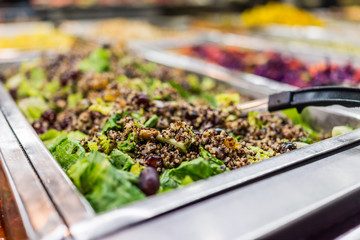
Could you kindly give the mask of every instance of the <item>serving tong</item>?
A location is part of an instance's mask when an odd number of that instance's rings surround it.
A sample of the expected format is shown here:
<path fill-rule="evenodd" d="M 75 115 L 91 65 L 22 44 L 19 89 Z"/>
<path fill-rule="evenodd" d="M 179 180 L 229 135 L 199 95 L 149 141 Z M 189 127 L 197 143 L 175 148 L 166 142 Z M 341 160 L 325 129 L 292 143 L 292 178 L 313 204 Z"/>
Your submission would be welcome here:
<path fill-rule="evenodd" d="M 339 105 L 347 107 L 360 107 L 360 88 L 340 87 L 330 86 L 332 87 L 314 87 L 305 89 L 290 91 L 286 91 L 270 95 L 268 98 L 256 100 L 240 104 L 236 107 L 241 111 L 241 116 L 246 117 L 251 111 L 268 111 L 270 112 L 283 110 L 291 108 L 296 108 L 299 113 L 301 113 L 303 109 L 309 106 L 324 106 Z"/>

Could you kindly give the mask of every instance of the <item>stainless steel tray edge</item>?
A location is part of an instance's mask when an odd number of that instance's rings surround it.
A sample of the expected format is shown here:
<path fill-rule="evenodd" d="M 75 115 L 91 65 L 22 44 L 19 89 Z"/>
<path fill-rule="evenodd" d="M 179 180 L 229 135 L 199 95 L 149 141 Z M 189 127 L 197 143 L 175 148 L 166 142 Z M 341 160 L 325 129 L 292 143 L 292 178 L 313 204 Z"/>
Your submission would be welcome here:
<path fill-rule="evenodd" d="M 0 111 L 0 134 L 2 137 L 0 140 L 0 156 L 1 164 L 13 193 L 25 229 L 27 234 L 30 239 L 61 239 L 68 235 L 68 230 L 66 226 L 51 201 L 33 169 L 21 148 L 7 123 L 5 118 Z"/>
<path fill-rule="evenodd" d="M 17 107 L 15 103 L 2 85 L 0 83 L 0 108 L 4 114 L 8 121 L 10 126 L 15 134 L 26 153 L 30 161 L 47 190 L 58 209 L 63 216 L 66 224 L 70 225 L 72 223 L 94 216 L 94 212 L 86 200 L 78 192 L 75 187 L 63 171 L 39 138 L 31 126 Z"/>

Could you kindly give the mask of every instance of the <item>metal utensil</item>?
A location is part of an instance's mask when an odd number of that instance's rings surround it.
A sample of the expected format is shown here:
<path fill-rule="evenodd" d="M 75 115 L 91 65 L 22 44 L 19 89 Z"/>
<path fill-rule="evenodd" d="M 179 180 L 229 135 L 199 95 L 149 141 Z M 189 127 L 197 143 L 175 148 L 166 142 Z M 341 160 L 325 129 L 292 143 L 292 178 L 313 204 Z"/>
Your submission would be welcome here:
<path fill-rule="evenodd" d="M 268 98 L 256 100 L 249 102 L 244 103 L 237 106 L 241 112 L 241 116 L 247 116 L 249 112 L 254 111 L 270 111 L 270 112 L 288 109 L 291 108 L 296 108 L 300 114 L 303 109 L 309 106 L 324 106 L 339 105 L 347 107 L 360 107 L 360 88 L 338 87 L 314 87 L 310 88 L 292 91 L 286 91 L 270 95 Z"/>

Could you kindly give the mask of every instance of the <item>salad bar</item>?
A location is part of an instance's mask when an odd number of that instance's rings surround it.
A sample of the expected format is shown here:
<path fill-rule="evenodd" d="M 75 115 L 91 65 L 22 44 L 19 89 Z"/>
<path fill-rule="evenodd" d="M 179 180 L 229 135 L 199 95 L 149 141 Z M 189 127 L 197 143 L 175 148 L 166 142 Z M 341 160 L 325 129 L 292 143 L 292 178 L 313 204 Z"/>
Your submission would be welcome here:
<path fill-rule="evenodd" d="M 360 96 L 360 60 L 354 55 L 334 49 L 317 48 L 306 44 L 291 44 L 269 34 L 268 21 L 282 24 L 277 11 L 288 11 L 288 17 L 294 14 L 303 20 L 289 19 L 286 24 L 314 25 L 326 28 L 326 22 L 294 8 L 270 3 L 266 7 L 275 13 L 255 20 L 252 15 L 262 14 L 261 7 L 242 13 L 246 35 L 209 31 L 195 33 L 191 28 L 181 31 L 152 25 L 145 21 L 118 19 L 94 21 L 65 21 L 58 29 L 46 24 L 30 24 L 36 31 L 29 47 L 17 30 L 0 40 L 0 183 L 0 238 L 13 239 L 127 239 L 151 238 L 162 239 L 318 239 L 324 232 L 328 234 L 340 223 L 360 215 L 360 180 L 358 155 L 360 151 Z M 333 237 L 358 236 L 360 220 Z M 261 24 L 262 29 L 251 29 Z"/>
<path fill-rule="evenodd" d="M 1 109 L 8 124 L 31 164 L 35 167 L 40 180 L 74 237 L 99 237 L 132 224 L 143 221 L 220 193 L 258 180 L 276 172 L 307 161 L 312 158 L 356 144 L 358 140 L 356 132 L 345 138 L 341 136 L 319 141 L 352 130 L 349 127 L 339 125 L 350 124 L 354 127 L 360 126 L 358 118 L 345 108 L 342 113 L 330 109 L 319 109 L 309 108 L 300 115 L 294 110 L 287 110 L 282 113 L 250 112 L 245 117 L 241 115 L 241 103 L 255 97 L 244 94 L 247 84 L 243 86 L 241 93 L 231 88 L 232 79 L 224 81 L 157 64 L 116 49 L 100 47 L 87 52 L 74 49 L 67 55 L 59 55 L 52 58 L 44 58 L 30 64 L 26 64 L 5 73 L 5 81 L 1 89 Z M 292 158 L 288 152 L 301 148 L 295 151 Z M 241 168 L 255 162 L 254 166 Z M 219 174 L 209 180 L 199 181 Z M 64 223 L 56 223 L 58 229 Z M 61 59 L 62 65 L 57 64 Z M 100 226 L 101 231 L 95 229 Z"/>

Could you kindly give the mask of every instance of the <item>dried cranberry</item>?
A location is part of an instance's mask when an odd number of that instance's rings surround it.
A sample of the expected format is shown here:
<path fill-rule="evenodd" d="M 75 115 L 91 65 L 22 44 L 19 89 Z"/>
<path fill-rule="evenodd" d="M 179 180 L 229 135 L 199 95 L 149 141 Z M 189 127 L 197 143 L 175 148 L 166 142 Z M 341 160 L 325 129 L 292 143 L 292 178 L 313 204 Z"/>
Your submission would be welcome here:
<path fill-rule="evenodd" d="M 199 117 L 199 114 L 196 112 L 192 110 L 185 113 L 187 114 L 185 115 L 188 120 L 193 120 Z"/>
<path fill-rule="evenodd" d="M 104 43 L 103 45 L 102 43 L 102 48 L 107 49 L 108 49 L 112 46 L 111 45 L 110 43 Z"/>
<path fill-rule="evenodd" d="M 133 69 L 126 69 L 125 72 L 126 77 L 131 78 L 137 77 L 136 76 L 136 74 L 135 74 Z"/>
<path fill-rule="evenodd" d="M 46 132 L 46 129 L 44 127 L 43 122 L 39 121 L 41 120 L 36 120 L 36 121 L 32 123 L 32 127 L 33 127 L 37 134 L 42 134 Z"/>
<path fill-rule="evenodd" d="M 139 94 L 139 95 L 136 102 L 141 105 L 148 106 L 149 104 L 149 98 L 148 96 L 143 94 Z"/>
<path fill-rule="evenodd" d="M 54 123 L 56 120 L 56 116 L 57 114 L 55 110 L 51 109 L 50 109 L 46 111 L 42 114 L 41 118 L 49 122 L 50 123 Z"/>
<path fill-rule="evenodd" d="M 150 155 L 145 158 L 145 162 L 147 165 L 148 166 L 155 168 L 160 167 L 162 164 L 162 158 L 160 156 L 156 155 Z"/>
<path fill-rule="evenodd" d="M 158 190 L 160 186 L 159 176 L 157 171 L 154 168 L 150 167 L 145 167 L 141 172 L 139 178 L 138 186 L 147 196 L 155 194 Z"/>
<path fill-rule="evenodd" d="M 64 129 L 70 125 L 71 121 L 71 117 L 66 117 L 68 118 L 64 118 L 60 123 L 60 127 L 63 129 Z"/>
<path fill-rule="evenodd" d="M 12 88 L 14 89 L 10 89 L 9 92 L 13 99 L 16 99 L 17 97 L 17 91 L 18 93 L 17 88 Z"/>
<path fill-rule="evenodd" d="M 4 75 L 0 72 L 0 82 L 1 82 L 5 83 L 6 79 Z"/>
<path fill-rule="evenodd" d="M 101 113 L 97 111 L 90 111 L 90 117 L 93 119 L 100 118 L 104 118 L 102 117 L 106 116 Z"/>
<path fill-rule="evenodd" d="M 64 74 L 60 77 L 60 82 L 61 86 L 65 86 L 69 84 L 72 81 L 74 81 L 79 77 L 80 73 L 79 71 L 75 71 L 73 70 Z"/>

